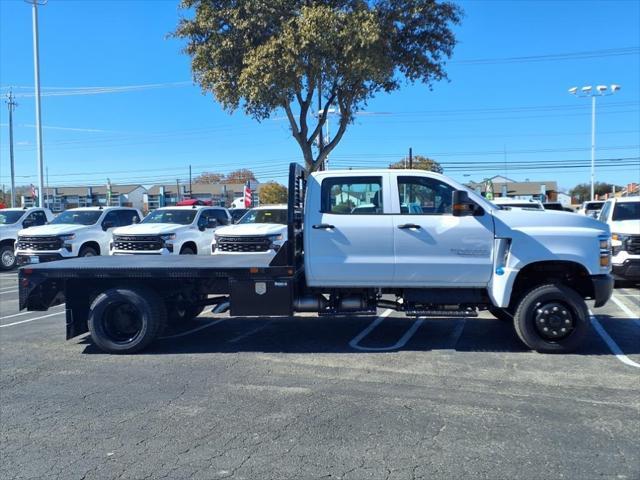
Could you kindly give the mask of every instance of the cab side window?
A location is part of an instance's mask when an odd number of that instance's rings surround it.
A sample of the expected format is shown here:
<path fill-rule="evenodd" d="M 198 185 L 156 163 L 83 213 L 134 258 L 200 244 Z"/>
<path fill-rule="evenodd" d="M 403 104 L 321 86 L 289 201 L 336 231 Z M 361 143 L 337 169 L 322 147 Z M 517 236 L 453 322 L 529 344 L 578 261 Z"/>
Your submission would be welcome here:
<path fill-rule="evenodd" d="M 211 212 L 211 216 L 217 220 L 219 225 L 223 226 L 229 224 L 229 219 L 225 211 L 220 209 L 214 209 L 209 212 Z"/>
<path fill-rule="evenodd" d="M 119 214 L 117 215 L 118 219 L 117 226 L 127 226 L 135 223 L 139 223 L 140 219 L 137 212 L 133 210 L 122 210 L 117 212 Z"/>
<path fill-rule="evenodd" d="M 382 177 L 337 177 L 335 178 L 327 178 L 323 180 L 321 188 L 322 203 L 321 208 L 321 213 L 342 214 L 361 214 L 374 215 L 383 213 Z"/>
<path fill-rule="evenodd" d="M 42 211 L 34 211 L 24 220 L 33 224 L 31 225 L 34 226 L 38 226 L 43 225 L 47 223 L 47 219 L 45 213 Z"/>
<path fill-rule="evenodd" d="M 117 211 L 109 211 L 105 216 L 102 222 L 103 226 L 110 222 L 111 225 L 110 229 L 111 228 L 120 226 L 118 222 L 118 220 Z"/>
<path fill-rule="evenodd" d="M 216 210 L 210 209 L 206 210 L 203 210 L 198 220 L 198 228 L 214 228 L 210 226 L 210 219 L 213 219 L 218 220 L 218 225 L 222 225 L 218 219 L 217 219 Z"/>
<path fill-rule="evenodd" d="M 401 176 L 398 179 L 398 186 L 401 214 L 418 215 L 443 215 L 452 213 L 452 194 L 455 189 L 451 186 L 445 183 L 435 179 L 427 177 Z"/>

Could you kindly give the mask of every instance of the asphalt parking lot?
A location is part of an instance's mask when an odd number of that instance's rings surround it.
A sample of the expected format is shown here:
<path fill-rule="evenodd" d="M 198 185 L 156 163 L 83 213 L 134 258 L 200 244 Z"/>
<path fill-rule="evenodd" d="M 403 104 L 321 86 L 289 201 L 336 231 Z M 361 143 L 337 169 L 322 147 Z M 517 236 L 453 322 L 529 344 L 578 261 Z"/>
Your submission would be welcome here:
<path fill-rule="evenodd" d="M 583 350 L 571 355 L 542 355 L 525 350 L 510 326 L 484 313 L 479 319 L 411 319 L 382 310 L 378 318 L 298 318 L 236 319 L 205 313 L 189 330 L 171 331 L 144 354 L 111 357 L 96 350 L 85 336 L 65 342 L 63 307 L 46 312 L 18 312 L 16 273 L 0 273 L 0 478 L 6 479 L 213 479 L 218 478 L 443 479 L 640 479 L 640 291 L 635 288 L 617 289 L 611 302 L 593 312 L 593 331 Z"/>

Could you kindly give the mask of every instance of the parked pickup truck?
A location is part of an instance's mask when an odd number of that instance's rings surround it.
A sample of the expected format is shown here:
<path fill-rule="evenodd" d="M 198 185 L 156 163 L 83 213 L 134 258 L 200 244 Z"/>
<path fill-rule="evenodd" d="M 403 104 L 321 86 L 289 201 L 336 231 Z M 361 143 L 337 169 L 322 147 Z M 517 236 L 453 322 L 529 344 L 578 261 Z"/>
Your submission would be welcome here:
<path fill-rule="evenodd" d="M 140 211 L 134 208 L 120 207 L 86 207 L 66 210 L 53 219 L 49 224 L 20 230 L 16 247 L 16 256 L 18 265 L 34 264 L 76 257 L 87 257 L 103 255 L 108 255 L 111 238 L 114 228 L 138 222 L 141 216 Z"/>
<path fill-rule="evenodd" d="M 9 270 L 15 267 L 16 263 L 15 248 L 15 243 L 18 237 L 18 232 L 23 229 L 33 226 L 43 225 L 52 220 L 53 216 L 49 209 L 36 207 L 29 208 L 12 208 L 0 209 L 0 270 Z"/>
<path fill-rule="evenodd" d="M 139 224 L 121 228 L 115 230 L 110 250 L 112 255 L 128 255 L 132 254 L 155 255 L 209 255 L 211 242 L 216 229 L 231 223 L 231 216 L 225 208 L 194 205 L 188 206 L 164 207 L 153 211 Z"/>
<path fill-rule="evenodd" d="M 309 175 L 301 166 L 290 165 L 287 216 L 288 238 L 267 267 L 257 267 L 250 257 L 209 256 L 204 258 L 149 256 L 132 263 L 123 257 L 93 258 L 25 267 L 19 271 L 20 307 L 39 311 L 66 302 L 68 339 L 89 331 L 96 346 L 110 353 L 131 353 L 145 348 L 161 334 L 167 322 L 168 310 L 216 304 L 216 312 L 230 308 L 231 316 L 272 316 L 314 311 L 320 316 L 376 314 L 378 307 L 395 309 L 413 317 L 473 317 L 486 308 L 513 322 L 518 336 L 528 347 L 541 352 L 570 352 L 580 346 L 591 325 L 585 299 L 592 299 L 596 308 L 605 304 L 612 294 L 609 227 L 595 219 L 563 212 L 540 212 L 534 215 L 521 210 L 501 210 L 454 180 L 431 172 L 412 170 L 321 171 Z M 367 212 L 351 213 L 361 204 L 371 205 Z"/>
<path fill-rule="evenodd" d="M 612 265 L 614 277 L 619 280 L 640 281 L 640 196 L 633 196 L 629 197 L 613 198 L 605 202 L 600 213 L 599 220 L 608 224 L 612 233 Z"/>
<path fill-rule="evenodd" d="M 250 256 L 255 266 L 268 266 L 281 247 L 285 244 L 287 237 L 287 205 L 266 205 L 250 209 L 240 220 L 237 224 L 228 226 L 216 231 L 211 245 L 211 253 L 216 256 Z"/>

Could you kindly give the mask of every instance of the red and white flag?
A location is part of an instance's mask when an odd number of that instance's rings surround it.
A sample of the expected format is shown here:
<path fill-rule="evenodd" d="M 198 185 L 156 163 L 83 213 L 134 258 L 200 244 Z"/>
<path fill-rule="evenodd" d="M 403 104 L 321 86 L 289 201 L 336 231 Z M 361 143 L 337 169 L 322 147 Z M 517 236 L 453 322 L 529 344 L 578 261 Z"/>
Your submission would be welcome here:
<path fill-rule="evenodd" d="M 244 187 L 244 207 L 246 208 L 250 208 L 252 204 L 252 192 L 251 190 L 249 181 L 247 181 Z"/>
<path fill-rule="evenodd" d="M 37 193 L 36 188 L 32 183 L 31 185 L 31 196 L 32 198 L 36 198 L 37 197 Z"/>

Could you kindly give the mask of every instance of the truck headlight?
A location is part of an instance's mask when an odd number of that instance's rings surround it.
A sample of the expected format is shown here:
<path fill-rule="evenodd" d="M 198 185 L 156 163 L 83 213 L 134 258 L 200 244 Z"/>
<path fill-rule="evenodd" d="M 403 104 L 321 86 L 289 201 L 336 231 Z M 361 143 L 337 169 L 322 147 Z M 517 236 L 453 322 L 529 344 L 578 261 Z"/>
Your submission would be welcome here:
<path fill-rule="evenodd" d="M 283 236 L 282 234 L 277 234 L 275 235 L 271 235 L 267 236 L 271 242 L 280 241 L 282 241 L 284 237 Z"/>
<path fill-rule="evenodd" d="M 174 233 L 170 233 L 172 234 L 168 234 L 160 235 L 160 238 L 164 241 L 175 240 L 176 238 L 176 234 Z"/>
<path fill-rule="evenodd" d="M 611 248 L 612 243 L 610 237 L 606 236 L 599 237 L 600 267 L 603 268 L 608 268 L 610 267 L 612 251 L 612 246 Z"/>
<path fill-rule="evenodd" d="M 278 234 L 274 235 L 268 235 L 267 238 L 268 238 L 270 242 L 269 249 L 271 249 L 277 252 L 282 246 L 282 243 L 281 243 L 284 238 L 285 237 L 281 234 Z"/>
<path fill-rule="evenodd" d="M 71 234 L 61 235 L 58 237 L 63 241 L 70 241 L 75 239 L 76 238 L 76 234 L 74 233 Z"/>

